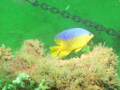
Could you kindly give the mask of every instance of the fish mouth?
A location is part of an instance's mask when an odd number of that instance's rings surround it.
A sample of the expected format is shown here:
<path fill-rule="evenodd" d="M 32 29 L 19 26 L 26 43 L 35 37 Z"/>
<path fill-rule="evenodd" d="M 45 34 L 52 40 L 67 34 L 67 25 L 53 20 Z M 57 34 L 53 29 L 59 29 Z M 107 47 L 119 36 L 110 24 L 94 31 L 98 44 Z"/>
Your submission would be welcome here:
<path fill-rule="evenodd" d="M 95 37 L 93 36 L 95 35 L 91 34 L 91 38 Z"/>

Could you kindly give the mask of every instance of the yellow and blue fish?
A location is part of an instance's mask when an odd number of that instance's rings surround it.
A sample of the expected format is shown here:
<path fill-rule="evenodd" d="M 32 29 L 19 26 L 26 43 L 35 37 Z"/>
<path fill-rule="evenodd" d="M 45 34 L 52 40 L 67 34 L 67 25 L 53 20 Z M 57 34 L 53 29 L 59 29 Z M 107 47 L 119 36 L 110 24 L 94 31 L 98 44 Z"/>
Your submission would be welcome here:
<path fill-rule="evenodd" d="M 59 57 L 63 57 L 67 55 L 72 51 L 75 50 L 75 52 L 77 52 L 83 48 L 83 47 L 87 45 L 87 44 L 94 36 L 92 33 L 82 28 L 70 28 L 72 29 L 68 29 L 61 32 L 54 37 L 55 42 L 59 45 L 57 46 L 52 46 L 50 47 L 51 55 L 52 57 L 56 57 L 59 53 Z"/>

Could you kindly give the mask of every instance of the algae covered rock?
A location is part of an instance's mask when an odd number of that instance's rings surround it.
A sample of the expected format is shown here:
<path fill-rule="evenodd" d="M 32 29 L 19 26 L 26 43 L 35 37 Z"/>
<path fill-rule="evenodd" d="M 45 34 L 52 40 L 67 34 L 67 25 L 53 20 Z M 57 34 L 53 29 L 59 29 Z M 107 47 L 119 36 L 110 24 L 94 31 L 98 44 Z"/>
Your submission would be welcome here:
<path fill-rule="evenodd" d="M 14 60 L 10 62 L 11 67 L 10 68 L 10 73 L 16 73 L 16 70 L 18 70 L 18 72 L 26 72 L 30 70 L 32 68 L 34 68 L 35 63 L 37 63 L 38 58 L 40 61 L 43 56 L 44 58 L 45 52 L 44 48 L 43 50 L 44 44 L 37 40 L 38 39 L 34 40 L 31 39 L 29 40 L 24 41 L 23 45 L 21 47 L 16 53 Z"/>
<path fill-rule="evenodd" d="M 35 40 L 29 39 L 31 40 L 28 40 L 24 41 L 24 43 L 21 48 L 21 50 L 24 52 L 28 52 L 26 53 L 31 54 L 35 56 L 35 57 L 39 57 L 41 55 L 42 57 L 45 53 L 45 50 L 43 50 L 44 44 L 42 43 L 38 40 L 37 39 Z"/>
<path fill-rule="evenodd" d="M 100 44 L 94 47 L 92 51 L 88 52 L 73 58 L 67 59 L 64 58 L 64 61 L 63 59 L 58 57 L 54 58 L 51 57 L 50 53 L 45 53 L 45 51 L 43 48 L 44 45 L 39 41 L 37 40 L 26 40 L 22 46 L 15 54 L 15 58 L 11 61 L 10 60 L 10 65 L 9 74 L 12 75 L 18 76 L 21 73 L 25 73 L 30 76 L 31 80 L 35 81 L 39 87 L 39 82 L 43 80 L 44 80 L 44 84 L 48 86 L 50 88 L 45 90 L 119 90 L 118 88 L 120 85 L 120 80 L 118 77 L 117 71 L 118 65 L 118 56 L 117 56 L 112 48 L 105 47 L 104 45 Z"/>

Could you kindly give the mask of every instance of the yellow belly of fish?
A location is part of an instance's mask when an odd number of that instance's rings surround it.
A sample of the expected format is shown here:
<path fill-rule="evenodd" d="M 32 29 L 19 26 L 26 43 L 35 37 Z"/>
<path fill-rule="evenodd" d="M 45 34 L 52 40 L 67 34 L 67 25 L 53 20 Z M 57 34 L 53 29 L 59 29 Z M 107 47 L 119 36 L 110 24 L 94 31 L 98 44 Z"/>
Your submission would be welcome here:
<path fill-rule="evenodd" d="M 60 44 L 61 51 L 72 51 L 77 49 L 82 48 L 87 45 L 88 42 L 87 41 L 85 38 L 86 37 L 76 37 L 74 38 L 73 38 L 66 40 L 61 41 L 61 46 Z"/>

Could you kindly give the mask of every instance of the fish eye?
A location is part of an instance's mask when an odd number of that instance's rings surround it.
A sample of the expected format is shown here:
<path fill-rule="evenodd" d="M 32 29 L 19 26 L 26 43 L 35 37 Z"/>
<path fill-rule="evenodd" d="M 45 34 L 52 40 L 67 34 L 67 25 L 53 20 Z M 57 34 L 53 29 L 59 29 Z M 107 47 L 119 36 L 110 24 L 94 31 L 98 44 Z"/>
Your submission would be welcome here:
<path fill-rule="evenodd" d="M 91 34 L 88 35 L 91 36 Z"/>

